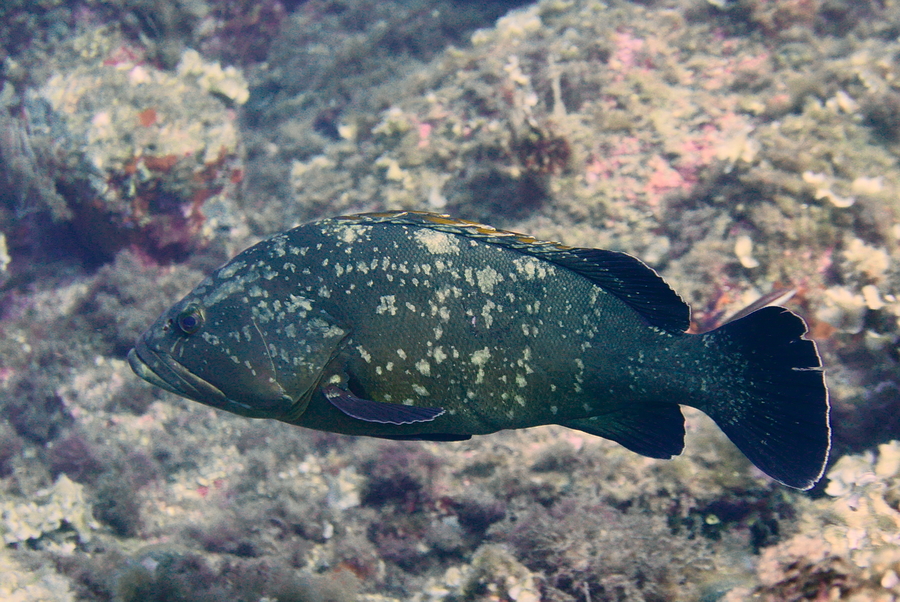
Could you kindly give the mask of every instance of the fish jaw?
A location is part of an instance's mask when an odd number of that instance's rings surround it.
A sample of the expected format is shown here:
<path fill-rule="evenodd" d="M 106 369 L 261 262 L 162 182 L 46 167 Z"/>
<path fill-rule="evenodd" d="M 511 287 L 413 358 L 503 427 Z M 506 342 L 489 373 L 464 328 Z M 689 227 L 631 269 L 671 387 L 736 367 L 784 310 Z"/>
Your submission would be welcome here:
<path fill-rule="evenodd" d="M 152 349 L 142 337 L 129 352 L 127 358 L 132 369 L 137 376 L 154 385 L 175 394 L 212 407 L 248 417 L 257 417 L 276 418 L 291 408 L 294 404 L 293 400 L 284 395 L 276 404 L 284 407 L 278 409 L 270 407 L 259 408 L 231 399 L 220 389 L 192 372 L 166 352 Z"/>

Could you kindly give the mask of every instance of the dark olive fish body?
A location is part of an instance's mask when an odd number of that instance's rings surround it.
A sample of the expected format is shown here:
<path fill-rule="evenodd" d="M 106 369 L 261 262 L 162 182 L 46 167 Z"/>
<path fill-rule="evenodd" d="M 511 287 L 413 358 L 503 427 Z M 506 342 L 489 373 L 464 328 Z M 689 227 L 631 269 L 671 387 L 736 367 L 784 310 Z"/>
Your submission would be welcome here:
<path fill-rule="evenodd" d="M 342 217 L 312 223 L 275 236 L 243 252 L 214 273 L 164 315 L 142 336 L 128 357 L 136 373 L 152 383 L 196 401 L 247 416 L 273 418 L 301 426 L 340 433 L 403 439 L 457 440 L 498 430 L 556 423 L 606 437 L 647 456 L 668 458 L 682 451 L 684 431 L 680 403 L 705 411 L 758 467 L 785 484 L 807 489 L 820 477 L 830 444 L 827 393 L 814 343 L 801 338 L 806 329 L 801 319 L 783 308 L 768 307 L 702 336 L 685 334 L 690 319 L 687 305 L 650 269 L 629 255 L 593 249 L 576 249 L 433 214 L 391 213 Z"/>

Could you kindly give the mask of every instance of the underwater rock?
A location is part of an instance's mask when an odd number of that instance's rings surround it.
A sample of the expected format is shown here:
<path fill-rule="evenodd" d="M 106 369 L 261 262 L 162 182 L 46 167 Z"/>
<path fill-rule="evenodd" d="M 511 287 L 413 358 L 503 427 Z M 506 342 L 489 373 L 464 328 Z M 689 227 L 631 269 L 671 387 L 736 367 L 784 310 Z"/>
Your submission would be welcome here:
<path fill-rule="evenodd" d="M 878 445 L 878 453 L 869 452 L 841 457 L 826 475 L 830 482 L 825 490 L 829 497 L 805 503 L 799 520 L 800 532 L 791 539 L 763 551 L 757 570 L 762 585 L 751 593 L 763 600 L 798 600 L 816 594 L 832 599 L 863 600 L 891 600 L 900 594 L 900 514 L 897 508 L 900 499 L 900 440 Z M 747 591 L 733 591 L 726 600 L 746 599 Z"/>
<path fill-rule="evenodd" d="M 195 50 L 185 50 L 173 72 L 159 69 L 148 62 L 143 50 L 106 28 L 90 30 L 73 42 L 78 59 L 74 64 L 62 64 L 39 89 L 26 92 L 24 110 L 31 145 L 53 148 L 44 171 L 49 169 L 57 195 L 50 197 L 54 202 L 36 208 L 50 212 L 55 220 L 71 223 L 73 233 L 94 260 L 107 261 L 123 246 L 135 245 L 157 260 L 171 261 L 205 245 L 220 229 L 232 227 L 238 218 L 235 209 L 238 188 L 244 172 L 240 137 L 233 108 L 245 102 L 249 95 L 243 76 L 234 68 L 204 61 Z"/>
<path fill-rule="evenodd" d="M 36 541 L 46 536 L 61 535 L 61 540 L 53 545 L 61 551 L 73 550 L 76 543 L 87 541 L 91 536 L 91 532 L 99 527 L 98 523 L 93 519 L 90 506 L 85 499 L 82 486 L 72 481 L 65 475 L 60 475 L 52 486 L 36 493 L 33 500 L 26 501 L 7 498 L 0 501 L 0 515 L 2 519 L 0 526 L 0 534 L 6 544 L 15 544 L 30 541 Z M 68 533 L 59 531 L 65 527 L 71 528 Z"/>

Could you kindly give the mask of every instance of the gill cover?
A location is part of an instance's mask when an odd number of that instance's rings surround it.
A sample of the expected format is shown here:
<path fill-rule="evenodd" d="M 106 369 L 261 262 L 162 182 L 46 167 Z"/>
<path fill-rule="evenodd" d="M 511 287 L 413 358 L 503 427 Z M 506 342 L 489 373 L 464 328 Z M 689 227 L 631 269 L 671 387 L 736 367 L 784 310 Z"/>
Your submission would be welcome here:
<path fill-rule="evenodd" d="M 217 299 L 207 307 L 199 295 L 192 294 L 163 315 L 139 340 L 128 358 L 136 373 L 153 384 L 196 401 L 248 417 L 281 418 L 287 414 L 297 416 L 302 413 L 324 368 L 336 353 L 347 333 L 328 313 L 314 309 L 309 299 L 292 295 L 276 312 L 250 301 L 247 296 L 235 295 Z"/>

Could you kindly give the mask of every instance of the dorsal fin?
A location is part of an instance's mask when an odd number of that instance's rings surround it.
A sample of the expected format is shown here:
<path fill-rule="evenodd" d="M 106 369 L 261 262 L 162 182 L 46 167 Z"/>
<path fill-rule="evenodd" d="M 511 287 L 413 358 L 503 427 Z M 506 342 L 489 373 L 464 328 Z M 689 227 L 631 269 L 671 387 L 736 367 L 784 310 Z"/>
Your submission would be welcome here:
<path fill-rule="evenodd" d="M 634 257 L 623 253 L 597 249 L 569 247 L 555 242 L 538 240 L 530 236 L 510 231 L 496 229 L 487 225 L 428 212 L 399 211 L 395 212 L 371 213 L 343 216 L 338 219 L 362 222 L 388 223 L 418 226 L 480 240 L 486 243 L 500 246 L 553 263 L 580 275 L 624 302 L 652 325 L 671 332 L 682 333 L 688 329 L 690 322 L 690 309 L 684 302 L 653 269 Z"/>

